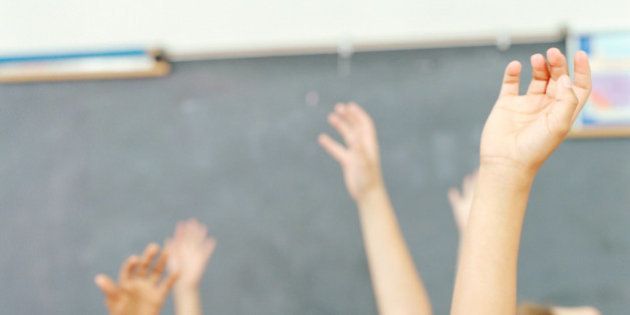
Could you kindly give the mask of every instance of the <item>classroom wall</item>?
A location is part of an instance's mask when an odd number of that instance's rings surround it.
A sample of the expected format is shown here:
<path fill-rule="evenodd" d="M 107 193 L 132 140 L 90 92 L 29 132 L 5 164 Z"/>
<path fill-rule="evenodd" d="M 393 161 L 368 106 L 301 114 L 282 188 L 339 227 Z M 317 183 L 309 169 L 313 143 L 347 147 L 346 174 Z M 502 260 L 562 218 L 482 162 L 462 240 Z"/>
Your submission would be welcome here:
<path fill-rule="evenodd" d="M 16 52 L 133 45 L 158 45 L 165 47 L 175 55 L 245 52 L 273 54 L 289 49 L 312 50 L 334 47 L 340 42 L 350 40 L 356 44 L 408 43 L 449 39 L 458 40 L 480 38 L 488 39 L 498 35 L 526 35 L 539 36 L 556 34 L 562 24 L 581 29 L 605 29 L 630 28 L 627 16 L 630 11 L 630 1 L 620 0 L 577 1 L 573 0 L 535 0 L 521 1 L 487 0 L 462 1 L 452 0 L 392 0 L 386 1 L 364 0 L 327 0 L 311 1 L 277 0 L 258 1 L 250 0 L 219 1 L 183 0 L 61 0 L 55 1 L 23 0 L 17 1 L 1 0 L 0 5 L 0 54 Z"/>
<path fill-rule="evenodd" d="M 514 59 L 526 62 L 532 53 L 564 45 L 560 43 L 515 45 L 503 52 L 491 46 L 356 53 L 344 74 L 335 55 L 323 55 L 174 62 L 172 75 L 159 79 L 0 85 L 0 314 L 104 314 L 103 297 L 92 281 L 97 272 L 116 276 L 122 259 L 141 250 L 150 241 L 161 242 L 172 230 L 176 221 L 194 216 L 206 224 L 219 243 L 201 286 L 206 314 L 251 315 L 306 314 L 377 314 L 355 206 L 347 194 L 339 167 L 317 144 L 317 134 L 323 131 L 339 137 L 325 120 L 335 101 L 356 100 L 371 113 L 378 128 L 384 175 L 406 239 L 431 296 L 436 315 L 448 313 L 452 292 L 458 238 L 446 191 L 478 166 L 480 133 L 496 96 L 504 65 Z M 607 315 L 627 315 L 630 304 L 630 210 L 630 139 L 573 140 L 566 141 L 542 168 L 531 194 L 523 235 L 519 268 L 519 300 L 564 305 L 594 305 Z M 170 305 L 162 314 L 172 314 Z M 523 77 L 531 76 L 527 66 Z"/>

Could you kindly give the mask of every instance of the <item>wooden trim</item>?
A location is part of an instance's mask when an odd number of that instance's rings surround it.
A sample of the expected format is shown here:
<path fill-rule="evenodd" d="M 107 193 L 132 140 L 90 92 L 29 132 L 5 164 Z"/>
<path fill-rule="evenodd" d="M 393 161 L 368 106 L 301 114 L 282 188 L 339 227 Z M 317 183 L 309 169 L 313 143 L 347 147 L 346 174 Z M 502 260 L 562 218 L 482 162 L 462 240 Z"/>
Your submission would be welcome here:
<path fill-rule="evenodd" d="M 440 48 L 460 47 L 499 46 L 498 41 L 502 39 L 499 35 L 481 35 L 479 36 L 448 36 L 423 39 L 405 39 L 383 40 L 363 41 L 351 42 L 352 53 L 359 52 L 372 52 L 406 50 Z M 176 61 L 186 61 L 228 59 L 306 55 L 331 54 L 339 54 L 339 45 L 331 41 L 331 44 L 309 45 L 293 45 L 289 47 L 279 47 L 207 51 L 193 52 L 178 51 L 168 54 L 169 60 Z M 505 38 L 509 40 L 509 45 L 529 44 L 552 43 L 564 40 L 567 33 L 564 28 L 556 32 L 536 35 L 528 35 L 516 34 L 510 37 L 506 34 Z"/>
<path fill-rule="evenodd" d="M 575 129 L 570 132 L 568 136 L 570 138 L 576 139 L 603 138 L 625 138 L 630 137 L 630 126 L 613 126 L 609 127 L 601 127 L 579 128 Z"/>
<path fill-rule="evenodd" d="M 21 75 L 6 77 L 0 77 L 0 83 L 16 83 L 39 82 L 79 81 L 80 80 L 100 80 L 123 79 L 148 78 L 153 77 L 161 77 L 167 75 L 170 71 L 170 65 L 166 62 L 158 62 L 154 68 L 146 71 L 122 72 L 106 72 L 84 73 L 79 73 L 59 74 L 53 73 L 33 75 Z"/>
<path fill-rule="evenodd" d="M 161 51 L 152 49 L 151 54 L 157 61 L 154 67 L 148 70 L 134 71 L 109 71 L 89 73 L 57 73 L 53 72 L 47 73 L 4 76 L 0 76 L 0 84 L 15 84 L 33 82 L 50 82 L 69 81 L 92 80 L 132 79 L 143 78 L 161 77 L 169 74 L 171 70 L 171 66 L 169 62 L 163 58 Z"/>

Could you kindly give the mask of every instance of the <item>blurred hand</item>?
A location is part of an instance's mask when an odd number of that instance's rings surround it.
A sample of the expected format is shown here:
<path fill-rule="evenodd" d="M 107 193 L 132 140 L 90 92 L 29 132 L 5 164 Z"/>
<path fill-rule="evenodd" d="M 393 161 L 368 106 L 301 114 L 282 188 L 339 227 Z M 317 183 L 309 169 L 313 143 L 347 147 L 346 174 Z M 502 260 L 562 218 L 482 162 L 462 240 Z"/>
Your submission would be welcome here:
<path fill-rule="evenodd" d="M 172 239 L 167 240 L 166 245 L 170 255 L 168 265 L 170 271 L 179 273 L 179 278 L 176 284 L 176 288 L 184 288 L 197 289 L 201 280 L 207 264 L 216 246 L 216 240 L 208 236 L 206 227 L 194 219 L 192 219 L 178 223 Z"/>
<path fill-rule="evenodd" d="M 466 227 L 473 201 L 474 193 L 477 177 L 477 172 L 466 176 L 463 182 L 461 192 L 455 187 L 451 187 L 448 192 L 448 196 L 460 237 L 462 234 Z"/>
<path fill-rule="evenodd" d="M 174 272 L 163 278 L 163 273 L 167 262 L 168 256 L 165 251 L 160 252 L 160 247 L 156 244 L 150 244 L 146 248 L 142 257 L 132 256 L 123 263 L 120 270 L 119 283 L 117 284 L 108 276 L 100 274 L 96 276 L 95 281 L 96 285 L 100 288 L 105 296 L 105 301 L 110 313 L 114 315 L 154 315 L 159 314 L 171 288 L 178 276 Z M 157 261 L 153 264 L 157 256 Z"/>
<path fill-rule="evenodd" d="M 583 52 L 578 52 L 575 56 L 575 77 L 572 83 L 569 78 L 566 58 L 558 49 L 552 48 L 547 51 L 547 62 L 541 54 L 532 55 L 531 59 L 533 78 L 525 95 L 519 95 L 519 84 L 522 65 L 516 61 L 511 62 L 506 68 L 500 95 L 485 125 L 481 142 L 481 165 L 499 165 L 535 172 L 564 139 L 591 92 L 591 74 L 587 55 Z"/>
<path fill-rule="evenodd" d="M 329 114 L 328 121 L 341 135 L 345 143 L 345 147 L 325 134 L 320 134 L 318 141 L 323 148 L 339 163 L 342 168 L 346 186 L 349 193 L 355 201 L 359 201 L 370 191 L 383 187 L 377 138 L 375 128 L 372 119 L 361 107 L 354 103 L 345 104 L 341 103 L 336 105 L 333 113 Z"/>

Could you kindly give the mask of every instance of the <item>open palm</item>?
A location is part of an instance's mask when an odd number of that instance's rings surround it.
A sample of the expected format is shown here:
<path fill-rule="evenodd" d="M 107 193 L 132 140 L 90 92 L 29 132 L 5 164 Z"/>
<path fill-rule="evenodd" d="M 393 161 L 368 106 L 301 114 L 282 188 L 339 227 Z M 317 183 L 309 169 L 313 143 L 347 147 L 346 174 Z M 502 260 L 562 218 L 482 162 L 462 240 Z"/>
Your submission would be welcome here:
<path fill-rule="evenodd" d="M 372 119 L 361 107 L 354 103 L 347 104 L 336 104 L 334 112 L 328 116 L 328 121 L 341 135 L 346 145 L 344 146 L 325 134 L 320 134 L 319 143 L 342 167 L 345 182 L 349 193 L 356 201 L 372 189 L 382 184 L 382 178 L 380 168 L 380 159 L 376 132 Z"/>
<path fill-rule="evenodd" d="M 168 240 L 166 246 L 170 254 L 169 259 L 168 266 L 171 271 L 179 273 L 179 278 L 176 284 L 178 288 L 184 287 L 189 288 L 197 288 L 205 271 L 208 262 L 216 246 L 216 242 L 214 238 L 208 237 L 206 226 L 194 219 L 189 220 L 178 223 L 173 238 Z"/>
<path fill-rule="evenodd" d="M 547 51 L 547 60 L 540 54 L 533 55 L 531 59 L 533 78 L 525 95 L 519 95 L 521 64 L 513 60 L 506 68 L 500 95 L 484 127 L 481 144 L 481 163 L 509 163 L 519 167 L 536 170 L 562 141 L 569 131 L 590 93 L 591 87 L 591 76 L 588 58 L 584 52 L 578 52 L 575 57 L 575 77 L 572 83 L 569 78 L 566 57 L 558 50 L 554 48 Z"/>
<path fill-rule="evenodd" d="M 101 274 L 97 275 L 95 281 L 97 285 L 102 291 L 105 296 L 105 301 L 111 315 L 125 315 L 129 314 L 146 315 L 157 315 L 165 302 L 169 292 L 176 280 L 178 274 L 172 273 L 163 278 L 164 269 L 165 269 L 168 257 L 167 253 L 163 251 L 160 254 L 160 249 L 158 245 L 154 244 L 149 244 L 145 250 L 142 259 L 136 256 L 132 256 L 123 263 L 120 270 L 119 283 L 115 283 L 110 277 Z"/>

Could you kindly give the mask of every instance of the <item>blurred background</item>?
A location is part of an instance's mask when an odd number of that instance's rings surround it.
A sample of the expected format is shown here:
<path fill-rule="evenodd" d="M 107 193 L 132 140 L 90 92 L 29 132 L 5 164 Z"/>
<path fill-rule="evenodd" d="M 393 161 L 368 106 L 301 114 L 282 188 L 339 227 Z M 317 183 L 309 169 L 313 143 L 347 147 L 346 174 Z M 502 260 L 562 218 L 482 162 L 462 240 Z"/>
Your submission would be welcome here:
<path fill-rule="evenodd" d="M 514 58 L 528 65 L 530 55 L 554 47 L 569 51 L 589 47 L 591 57 L 625 66 L 630 55 L 630 2 L 621 0 L 577 1 L 425 0 L 358 1 L 354 0 L 288 1 L 193 1 L 1 0 L 0 5 L 0 158 L 0 303 L 9 314 L 95 314 L 107 312 L 92 277 L 100 271 L 115 276 L 122 259 L 171 234 L 177 221 L 194 216 L 208 225 L 219 244 L 204 278 L 202 296 L 207 314 L 376 314 L 356 211 L 344 188 L 339 167 L 315 143 L 319 132 L 333 133 L 325 119 L 335 102 L 355 100 L 374 116 L 380 138 L 384 173 L 407 240 L 438 314 L 448 313 L 454 277 L 458 237 L 446 196 L 448 189 L 477 167 L 480 131 L 497 94 L 504 66 Z M 594 305 L 605 314 L 626 314 L 630 304 L 630 193 L 630 147 L 627 118 L 620 109 L 614 136 L 569 139 L 542 169 L 532 193 L 521 251 L 519 294 L 520 300 L 565 305 Z M 627 68 L 612 84 L 602 86 L 630 92 Z M 173 314 L 169 304 L 163 313 Z"/>
<path fill-rule="evenodd" d="M 475 41 L 502 36 L 516 36 L 535 37 L 557 35 L 562 26 L 588 30 L 616 28 L 628 25 L 629 3 L 621 0 L 579 1 L 563 0 L 552 1 L 540 0 L 516 1 L 484 0 L 465 1 L 443 0 L 394 0 L 390 1 L 326 0 L 312 2 L 284 0 L 255 1 L 249 0 L 228 1 L 168 0 L 146 1 L 102 0 L 62 0 L 54 2 L 26 0 L 22 1 L 1 1 L 0 6 L 0 17 L 2 21 L 0 49 L 5 53 L 45 50 L 99 48 L 126 45 L 159 45 L 175 55 L 234 54 L 252 53 L 271 50 L 295 50 L 304 51 L 335 48 L 339 42 L 349 40 L 358 45 L 412 44 L 425 41 L 466 40 Z"/>

